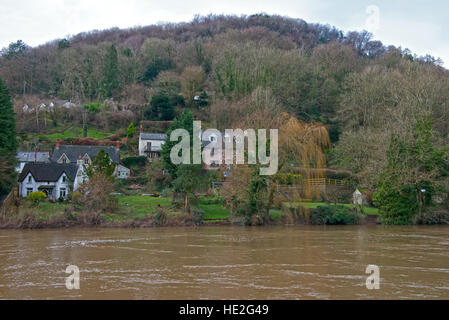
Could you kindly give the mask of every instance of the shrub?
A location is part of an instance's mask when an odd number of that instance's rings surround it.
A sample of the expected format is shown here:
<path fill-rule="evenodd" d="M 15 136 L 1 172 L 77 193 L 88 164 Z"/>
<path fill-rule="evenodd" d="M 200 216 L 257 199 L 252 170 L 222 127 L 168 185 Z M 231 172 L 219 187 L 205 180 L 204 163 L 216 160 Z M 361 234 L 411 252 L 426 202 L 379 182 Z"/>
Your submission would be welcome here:
<path fill-rule="evenodd" d="M 110 209 L 112 205 L 110 193 L 113 191 L 113 184 L 111 180 L 104 174 L 99 172 L 91 176 L 88 183 L 84 184 L 80 187 L 80 191 L 83 195 L 85 208 L 89 211 L 98 214 Z M 98 218 L 95 215 L 94 220 Z"/>
<path fill-rule="evenodd" d="M 89 104 L 84 104 L 83 107 L 90 112 L 95 114 L 99 112 L 101 108 L 101 104 L 99 103 L 91 103 Z"/>
<path fill-rule="evenodd" d="M 157 226 L 161 226 L 165 224 L 167 220 L 167 214 L 163 208 L 159 207 L 158 206 L 156 215 L 154 217 L 154 224 Z"/>
<path fill-rule="evenodd" d="M 28 199 L 30 199 L 34 204 L 38 204 L 39 202 L 44 201 L 47 197 L 45 193 L 40 191 L 34 191 L 36 192 L 32 192 L 28 195 Z"/>
<path fill-rule="evenodd" d="M 400 192 L 394 189 L 387 184 L 384 184 L 379 187 L 378 191 L 373 194 L 373 202 L 378 207 L 381 221 L 386 224 L 401 225 L 409 224 L 413 215 L 418 211 L 418 204 L 415 195 L 409 190 L 405 188 Z"/>
<path fill-rule="evenodd" d="M 204 220 L 204 211 L 203 211 L 199 208 L 195 206 L 196 207 L 192 207 L 191 209 L 193 221 L 195 225 L 199 225 L 203 224 Z"/>
<path fill-rule="evenodd" d="M 123 165 L 129 168 L 139 166 L 145 166 L 146 164 L 147 158 L 144 156 L 133 156 L 135 157 L 130 157 L 122 159 Z"/>
<path fill-rule="evenodd" d="M 66 220 L 71 221 L 72 221 L 76 220 L 74 214 L 74 210 L 73 206 L 71 206 L 64 209 L 64 215 L 66 219 Z"/>
<path fill-rule="evenodd" d="M 79 192 L 77 191 L 70 194 L 70 196 L 71 202 L 75 204 L 79 204 L 78 205 L 82 203 L 82 194 Z"/>
<path fill-rule="evenodd" d="M 424 213 L 423 219 L 420 223 L 430 225 L 441 224 L 449 224 L 449 211 L 439 208 L 433 208 Z"/>
<path fill-rule="evenodd" d="M 320 206 L 313 210 L 310 215 L 310 220 L 312 224 L 317 225 L 345 225 L 356 224 L 359 222 L 357 217 L 355 213 L 350 209 L 344 206 Z"/>

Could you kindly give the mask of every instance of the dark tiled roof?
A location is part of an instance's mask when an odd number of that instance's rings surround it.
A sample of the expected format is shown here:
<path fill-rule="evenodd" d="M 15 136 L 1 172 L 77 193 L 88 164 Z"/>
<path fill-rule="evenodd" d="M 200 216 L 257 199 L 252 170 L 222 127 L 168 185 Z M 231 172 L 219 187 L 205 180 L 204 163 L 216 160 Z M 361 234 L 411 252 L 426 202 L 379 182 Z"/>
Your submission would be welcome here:
<path fill-rule="evenodd" d="M 18 162 L 33 162 L 35 161 L 35 157 L 36 155 L 36 162 L 49 162 L 50 156 L 49 152 L 38 152 L 35 154 L 35 152 L 28 152 L 19 151 L 17 154 L 16 159 L 17 157 Z"/>
<path fill-rule="evenodd" d="M 91 159 L 93 161 L 101 149 L 108 153 L 112 161 L 117 164 L 120 162 L 120 150 L 113 146 L 89 146 L 67 145 L 63 145 L 58 148 L 55 148 L 51 159 L 52 162 L 57 162 L 64 153 L 68 158 L 71 163 L 76 163 L 80 154 L 83 158 L 86 153 L 87 153 Z"/>
<path fill-rule="evenodd" d="M 143 140 L 160 140 L 164 141 L 167 139 L 167 135 L 166 134 L 156 133 L 140 133 L 140 138 Z"/>
<path fill-rule="evenodd" d="M 75 179 L 78 168 L 77 164 L 68 164 L 46 163 L 27 163 L 24 167 L 19 177 L 19 182 L 21 182 L 25 179 L 30 171 L 36 181 L 43 182 L 43 181 L 54 182 L 58 180 L 64 172 L 72 182 Z"/>

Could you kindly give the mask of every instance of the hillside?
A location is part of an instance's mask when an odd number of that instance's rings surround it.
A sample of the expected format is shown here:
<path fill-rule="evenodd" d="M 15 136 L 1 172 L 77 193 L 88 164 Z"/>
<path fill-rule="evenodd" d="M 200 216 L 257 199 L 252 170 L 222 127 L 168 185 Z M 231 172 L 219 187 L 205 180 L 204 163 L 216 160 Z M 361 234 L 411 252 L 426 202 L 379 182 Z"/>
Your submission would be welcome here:
<path fill-rule="evenodd" d="M 189 109 L 207 125 L 221 129 L 240 126 L 247 117 L 252 117 L 254 125 L 270 125 L 265 121 L 285 111 L 307 122 L 320 122 L 327 125 L 334 148 L 327 156 L 332 166 L 353 171 L 366 187 L 375 185 L 379 169 L 385 164 L 388 142 L 394 133 L 406 138 L 412 136 L 417 118 L 430 117 L 435 131 L 435 144 L 440 145 L 447 143 L 449 134 L 449 72 L 441 67 L 441 63 L 430 56 L 417 57 L 407 50 L 372 41 L 368 32 L 343 32 L 327 25 L 309 24 L 302 20 L 261 14 L 249 16 L 215 16 L 197 17 L 189 23 L 156 25 L 123 30 L 115 29 L 82 33 L 67 39 L 59 39 L 35 48 L 18 41 L 3 50 L 0 59 L 0 77 L 5 80 L 14 98 L 20 148 L 31 149 L 33 143 L 53 143 L 58 139 L 73 139 L 83 135 L 83 125 L 87 127 L 86 135 L 100 140 L 114 134 L 124 138 L 131 123 L 137 128 L 142 121 L 170 121 L 182 110 Z M 164 127 L 154 127 L 155 122 L 145 122 L 146 130 L 163 131 Z"/>

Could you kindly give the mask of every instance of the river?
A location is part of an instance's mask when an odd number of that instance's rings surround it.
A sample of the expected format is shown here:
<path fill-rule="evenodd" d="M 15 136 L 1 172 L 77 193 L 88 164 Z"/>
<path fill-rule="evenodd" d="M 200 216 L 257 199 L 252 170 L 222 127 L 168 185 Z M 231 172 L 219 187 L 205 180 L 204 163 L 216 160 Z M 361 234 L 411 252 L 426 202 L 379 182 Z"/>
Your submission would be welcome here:
<path fill-rule="evenodd" d="M 359 226 L 337 227 L 254 227 L 212 227 L 188 228 L 120 229 L 90 228 L 46 230 L 0 230 L 0 299 L 369 299 L 449 299 L 449 227 L 419 227 Z M 80 290 L 66 289 L 66 268 L 74 264 L 80 269 Z M 369 275 L 365 273 L 367 265 L 378 265 L 380 273 L 380 290 L 366 289 L 366 280 Z"/>

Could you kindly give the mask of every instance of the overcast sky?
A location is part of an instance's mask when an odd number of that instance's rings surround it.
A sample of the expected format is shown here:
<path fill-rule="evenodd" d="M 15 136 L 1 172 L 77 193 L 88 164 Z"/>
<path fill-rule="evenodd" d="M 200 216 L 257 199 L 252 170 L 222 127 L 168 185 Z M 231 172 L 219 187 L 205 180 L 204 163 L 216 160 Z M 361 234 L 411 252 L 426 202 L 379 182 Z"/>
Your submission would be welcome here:
<path fill-rule="evenodd" d="M 162 22 L 174 22 L 189 21 L 197 14 L 205 15 L 210 13 L 221 14 L 249 14 L 260 13 L 277 14 L 335 26 L 343 31 L 369 29 L 377 39 L 384 43 L 411 49 L 415 54 L 422 55 L 428 53 L 445 61 L 445 67 L 449 68 L 449 1 L 445 0 L 424 1 L 420 0 L 274 0 L 224 0 L 219 2 L 210 0 L 41 0 L 0 0 L 0 48 L 20 39 L 29 45 L 35 46 L 57 38 L 62 38 L 85 31 L 115 27 L 122 28 L 147 25 Z"/>

